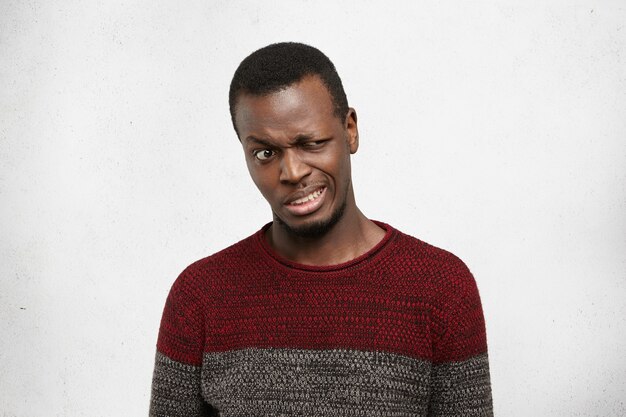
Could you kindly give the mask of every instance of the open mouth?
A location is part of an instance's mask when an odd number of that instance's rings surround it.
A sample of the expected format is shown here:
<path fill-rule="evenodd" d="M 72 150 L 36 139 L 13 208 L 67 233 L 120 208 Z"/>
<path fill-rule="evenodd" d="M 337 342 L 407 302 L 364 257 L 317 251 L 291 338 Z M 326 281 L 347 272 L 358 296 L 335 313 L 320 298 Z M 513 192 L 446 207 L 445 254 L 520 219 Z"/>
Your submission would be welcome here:
<path fill-rule="evenodd" d="M 324 192 L 325 188 L 326 187 L 322 187 L 306 196 L 289 203 L 291 205 L 301 205 L 310 201 L 312 201 L 316 199 Z"/>
<path fill-rule="evenodd" d="M 303 197 L 288 203 L 284 206 L 293 216 L 304 216 L 312 213 L 318 210 L 324 203 L 327 188 L 324 186 Z"/>

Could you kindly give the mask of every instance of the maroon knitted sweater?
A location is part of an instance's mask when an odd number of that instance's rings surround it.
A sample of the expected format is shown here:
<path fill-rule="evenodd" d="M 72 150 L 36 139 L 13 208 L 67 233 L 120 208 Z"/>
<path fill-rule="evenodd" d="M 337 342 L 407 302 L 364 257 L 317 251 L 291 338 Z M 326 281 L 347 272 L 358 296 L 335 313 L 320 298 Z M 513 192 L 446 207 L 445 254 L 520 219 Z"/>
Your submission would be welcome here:
<path fill-rule="evenodd" d="M 150 416 L 239 416 L 243 417 L 300 416 L 396 416 L 492 416 L 492 406 L 484 319 L 475 281 L 466 266 L 454 255 L 402 233 L 383 223 L 376 223 L 387 231 L 383 240 L 369 252 L 345 264 L 317 267 L 298 264 L 283 259 L 273 251 L 264 238 L 266 228 L 230 247 L 191 265 L 176 280 L 167 299 L 159 332 L 150 411 Z"/>

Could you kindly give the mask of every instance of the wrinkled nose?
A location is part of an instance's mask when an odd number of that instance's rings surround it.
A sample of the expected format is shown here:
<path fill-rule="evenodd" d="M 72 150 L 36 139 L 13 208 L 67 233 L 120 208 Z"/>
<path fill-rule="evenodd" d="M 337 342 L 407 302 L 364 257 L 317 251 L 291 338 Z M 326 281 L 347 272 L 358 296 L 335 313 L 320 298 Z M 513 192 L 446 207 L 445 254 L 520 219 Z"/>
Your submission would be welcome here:
<path fill-rule="evenodd" d="M 292 149 L 286 149 L 280 163 L 280 182 L 285 183 L 296 184 L 311 173 L 311 167 L 301 160 L 300 156 Z"/>

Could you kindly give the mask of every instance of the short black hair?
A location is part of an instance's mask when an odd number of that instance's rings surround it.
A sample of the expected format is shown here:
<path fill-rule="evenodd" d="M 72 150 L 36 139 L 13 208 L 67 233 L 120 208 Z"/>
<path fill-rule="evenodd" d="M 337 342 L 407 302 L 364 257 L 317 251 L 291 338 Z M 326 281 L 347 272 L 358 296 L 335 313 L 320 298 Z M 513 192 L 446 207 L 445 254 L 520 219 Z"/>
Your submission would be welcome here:
<path fill-rule="evenodd" d="M 279 91 L 301 80 L 306 76 L 315 75 L 319 76 L 331 95 L 335 116 L 342 120 L 348 114 L 348 101 L 341 80 L 333 64 L 328 57 L 319 50 L 306 44 L 290 42 L 283 42 L 269 45 L 255 51 L 242 61 L 235 72 L 229 88 L 229 103 L 231 119 L 236 132 L 238 133 L 235 121 L 236 104 L 240 94 L 244 93 L 256 96 L 262 96 Z"/>

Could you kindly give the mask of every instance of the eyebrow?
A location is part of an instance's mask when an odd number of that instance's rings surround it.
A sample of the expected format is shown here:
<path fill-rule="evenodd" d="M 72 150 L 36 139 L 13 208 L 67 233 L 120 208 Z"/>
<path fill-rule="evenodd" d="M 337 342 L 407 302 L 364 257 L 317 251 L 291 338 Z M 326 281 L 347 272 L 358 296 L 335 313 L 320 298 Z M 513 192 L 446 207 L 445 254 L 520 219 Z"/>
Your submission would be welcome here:
<path fill-rule="evenodd" d="M 297 135 L 291 143 L 291 144 L 295 145 L 299 145 L 310 140 L 314 138 L 314 136 L 310 134 L 301 134 Z"/>
<path fill-rule="evenodd" d="M 299 145 L 310 140 L 314 139 L 314 135 L 310 134 L 298 134 L 293 140 L 288 143 L 291 145 Z M 276 147 L 277 145 L 268 140 L 251 136 L 249 136 L 244 139 L 248 142 L 253 142 L 269 147 Z"/>
<path fill-rule="evenodd" d="M 269 147 L 275 147 L 275 145 L 270 142 L 270 141 L 252 136 L 249 136 L 245 138 L 246 142 L 253 142 Z"/>

